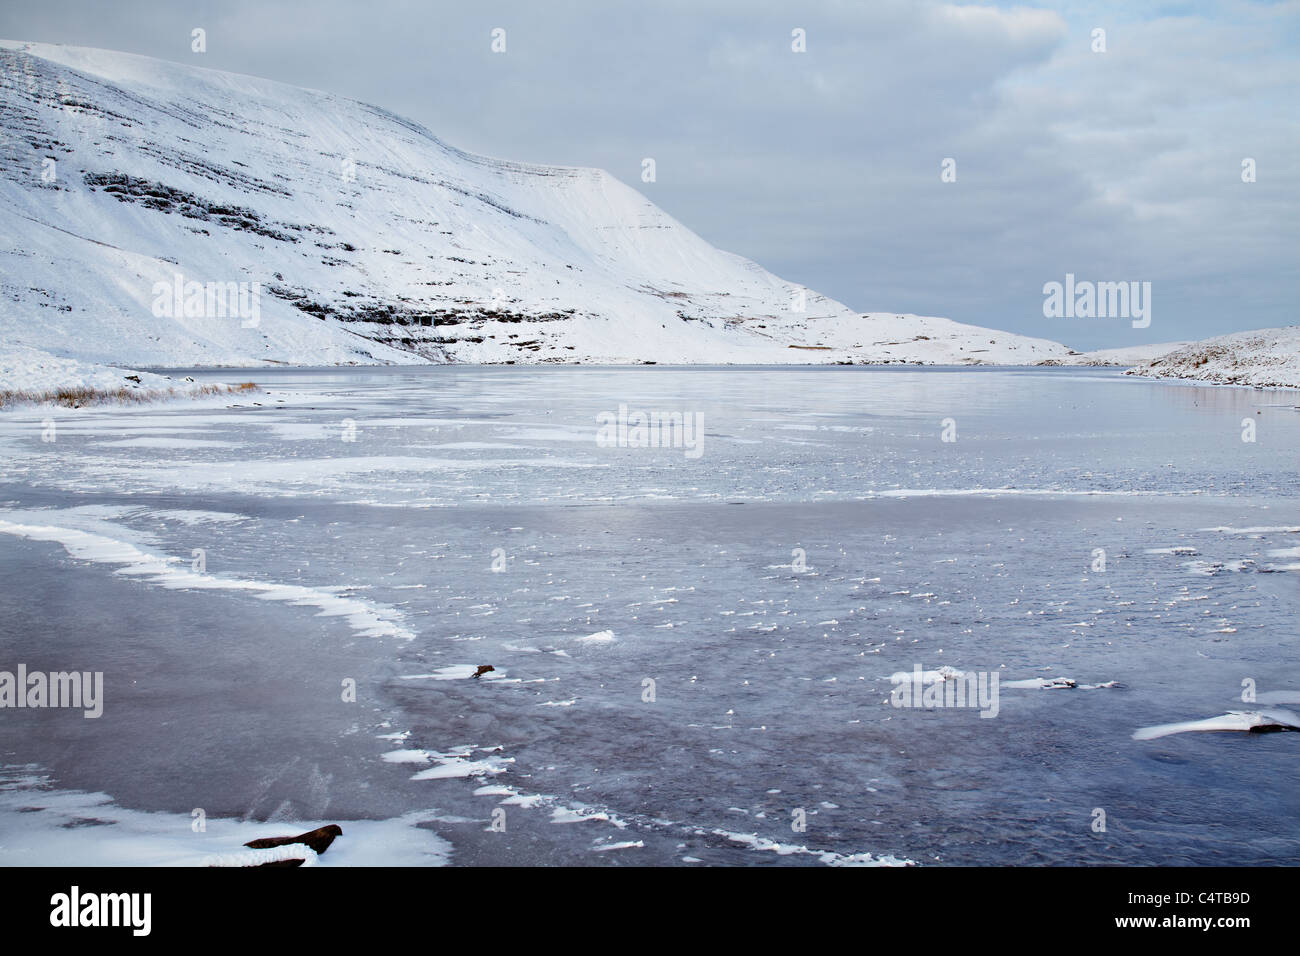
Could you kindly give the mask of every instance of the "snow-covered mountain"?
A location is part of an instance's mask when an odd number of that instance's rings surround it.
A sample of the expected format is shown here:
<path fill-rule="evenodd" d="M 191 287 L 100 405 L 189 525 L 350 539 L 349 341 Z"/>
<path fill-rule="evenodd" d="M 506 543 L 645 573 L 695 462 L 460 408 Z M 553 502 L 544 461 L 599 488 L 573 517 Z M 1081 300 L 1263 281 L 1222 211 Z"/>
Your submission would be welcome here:
<path fill-rule="evenodd" d="M 1057 343 L 910 315 L 863 315 L 715 248 L 603 170 L 529 165 L 474 156 L 448 146 L 422 127 L 378 108 L 332 94 L 116 52 L 0 40 L 0 336 L 5 342 L 87 362 L 142 366 L 370 362 L 643 362 L 678 363 L 983 362 L 1027 364 L 1070 353 Z"/>

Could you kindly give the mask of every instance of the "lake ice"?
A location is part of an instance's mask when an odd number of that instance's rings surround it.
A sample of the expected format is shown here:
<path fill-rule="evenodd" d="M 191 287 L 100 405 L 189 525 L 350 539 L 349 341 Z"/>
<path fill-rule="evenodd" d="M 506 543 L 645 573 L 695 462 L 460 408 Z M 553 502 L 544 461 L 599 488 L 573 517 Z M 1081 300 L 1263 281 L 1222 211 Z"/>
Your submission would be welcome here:
<path fill-rule="evenodd" d="M 1300 735 L 1200 733 L 1134 741 L 1137 729 L 1244 710 L 1243 681 L 1263 695 L 1300 689 L 1294 630 L 1300 607 L 1300 410 L 1296 392 L 1165 384 L 1095 369 L 433 367 L 255 371 L 262 394 L 148 407 L 6 412 L 0 419 L 1 669 L 104 672 L 104 712 L 9 708 L 0 713 L 0 863 L 202 863 L 255 837 L 338 821 L 346 835 L 319 863 L 934 863 L 1247 864 L 1294 862 L 1300 831 Z M 891 675 L 915 670 L 998 674 L 999 710 L 891 706 Z M 700 451 L 597 442 L 598 429 L 621 409 L 699 417 Z"/>

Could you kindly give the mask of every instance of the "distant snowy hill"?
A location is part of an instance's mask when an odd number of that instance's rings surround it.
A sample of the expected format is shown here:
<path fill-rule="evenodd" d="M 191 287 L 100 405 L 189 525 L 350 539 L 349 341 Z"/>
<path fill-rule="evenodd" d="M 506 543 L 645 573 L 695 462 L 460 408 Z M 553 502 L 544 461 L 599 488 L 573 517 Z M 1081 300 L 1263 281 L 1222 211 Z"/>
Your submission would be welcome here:
<path fill-rule="evenodd" d="M 1300 325 L 1280 328 L 1240 332 L 1188 344 L 1130 370 L 1129 374 L 1157 377 L 1176 377 L 1216 383 L 1300 388 Z"/>
<path fill-rule="evenodd" d="M 1072 353 L 1064 358 L 1059 359 L 1053 358 L 1039 364 L 1047 365 L 1116 366 L 1127 367 L 1147 363 L 1170 352 L 1190 344 L 1186 342 L 1135 345 L 1077 353 Z"/>
<path fill-rule="evenodd" d="M 862 315 L 707 243 L 633 190 L 601 170 L 539 166 L 484 158 L 453 149 L 423 128 L 384 110 L 332 94 L 121 53 L 0 40 L 0 336 L 4 348 L 22 346 L 85 362 L 141 366 L 443 362 L 762 363 L 905 362 L 1029 364 L 1070 354 L 1061 344 L 909 315 Z"/>
<path fill-rule="evenodd" d="M 1033 365 L 1065 360 L 1073 353 L 1061 343 L 959 323 L 945 318 L 872 313 L 863 315 L 861 324 L 857 327 L 861 353 L 869 356 L 871 362 L 901 362 L 915 364 L 959 365 L 964 364 Z"/>

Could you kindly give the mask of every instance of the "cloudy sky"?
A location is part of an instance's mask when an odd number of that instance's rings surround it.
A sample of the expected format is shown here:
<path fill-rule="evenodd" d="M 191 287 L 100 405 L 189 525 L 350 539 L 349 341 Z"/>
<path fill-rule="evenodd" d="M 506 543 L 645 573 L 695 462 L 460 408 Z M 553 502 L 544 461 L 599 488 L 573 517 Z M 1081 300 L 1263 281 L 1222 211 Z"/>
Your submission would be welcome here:
<path fill-rule="evenodd" d="M 508 159 L 606 168 L 715 244 L 863 311 L 918 312 L 1050 338 L 1085 348 L 1171 341 L 1296 322 L 1300 275 L 1300 1 L 943 3 L 926 0 L 814 0 L 787 4 L 732 0 L 459 2 L 231 0 L 41 0 L 0 9 L 0 37 L 96 46 L 262 76 L 354 97 L 415 119 L 455 146 Z M 1152 282 L 1152 325 L 1140 331 L 1124 319 L 1044 318 L 1043 285 L 1070 272 L 1079 279 Z M 194 27 L 207 30 L 207 52 L 190 52 Z M 640 181 L 645 157 L 655 159 L 656 182 Z M 505 53 L 491 51 L 493 28 L 505 29 Z M 792 51 L 793 30 L 804 30 L 807 52 Z M 1245 159 L 1254 159 L 1256 182 L 1242 182 Z M 955 160 L 956 181 L 940 178 L 946 158 Z M 1104 30 L 1105 52 L 1093 52 L 1098 28 Z"/>

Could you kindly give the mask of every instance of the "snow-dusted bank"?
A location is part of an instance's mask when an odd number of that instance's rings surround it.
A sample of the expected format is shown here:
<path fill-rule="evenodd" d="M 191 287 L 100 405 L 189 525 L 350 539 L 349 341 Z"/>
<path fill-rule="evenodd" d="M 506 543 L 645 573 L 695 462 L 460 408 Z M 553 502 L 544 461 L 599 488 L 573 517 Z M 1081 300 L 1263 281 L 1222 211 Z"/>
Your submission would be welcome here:
<path fill-rule="evenodd" d="M 1044 365 L 1063 365 L 1109 367 L 1130 367 L 1152 361 L 1187 344 L 1185 341 L 1175 343 L 1160 343 L 1105 349 L 1072 354 L 1063 359 L 1048 359 L 1038 364 Z"/>
<path fill-rule="evenodd" d="M 1130 370 L 1129 374 L 1187 379 L 1213 383 L 1273 387 L 1300 388 L 1300 326 L 1239 332 L 1185 345 Z"/>
<path fill-rule="evenodd" d="M 78 408 L 98 404 L 155 402 L 179 398 L 196 398 L 250 391 L 256 387 L 251 383 L 229 385 L 218 383 L 198 383 L 190 379 L 177 380 L 169 376 L 84 362 L 69 358 L 62 358 L 41 350 L 22 346 L 12 346 L 0 352 L 0 409 L 38 405 L 57 405 L 69 408 Z"/>

